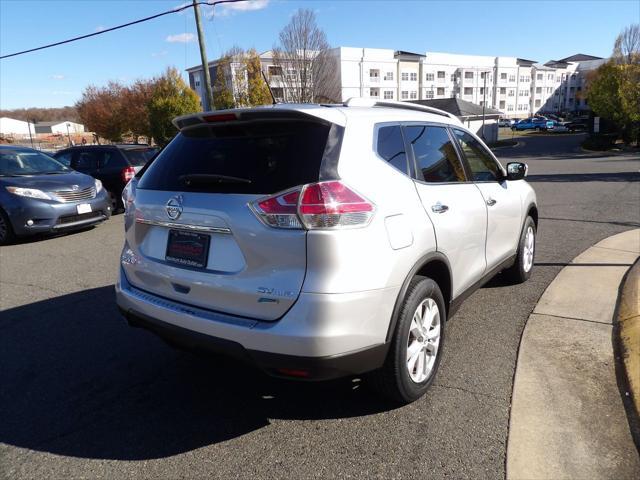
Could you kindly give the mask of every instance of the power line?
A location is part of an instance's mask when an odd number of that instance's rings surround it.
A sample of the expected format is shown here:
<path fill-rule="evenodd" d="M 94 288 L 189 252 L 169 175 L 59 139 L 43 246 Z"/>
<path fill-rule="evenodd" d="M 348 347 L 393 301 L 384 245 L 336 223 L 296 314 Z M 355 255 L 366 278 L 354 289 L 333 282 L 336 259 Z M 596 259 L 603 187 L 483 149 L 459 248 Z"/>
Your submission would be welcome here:
<path fill-rule="evenodd" d="M 45 45 L 38 47 L 6 55 L 0 56 L 0 60 L 25 54 L 53 47 L 69 43 L 107 33 L 116 30 L 155 19 L 167 15 L 180 12 L 187 9 L 196 7 L 194 5 L 205 5 L 215 7 L 215 5 L 226 3 L 234 3 L 247 0 L 217 0 L 213 2 L 201 1 L 195 3 L 189 3 L 161 13 L 113 27 L 96 32 Z"/>

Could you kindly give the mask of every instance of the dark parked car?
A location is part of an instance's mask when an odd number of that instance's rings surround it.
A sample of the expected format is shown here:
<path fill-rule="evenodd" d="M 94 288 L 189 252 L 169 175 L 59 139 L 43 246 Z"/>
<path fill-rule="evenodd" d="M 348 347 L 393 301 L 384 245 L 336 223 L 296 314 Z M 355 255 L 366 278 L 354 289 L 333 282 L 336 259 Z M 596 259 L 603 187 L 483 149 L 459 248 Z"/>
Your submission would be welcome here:
<path fill-rule="evenodd" d="M 100 180 L 110 198 L 112 209 L 115 213 L 123 207 L 121 197 L 124 188 L 128 182 L 157 152 L 158 148 L 145 145 L 128 144 L 126 145 L 96 145 L 71 147 L 57 152 L 54 156 L 57 160 L 73 169 L 89 175 Z"/>
<path fill-rule="evenodd" d="M 111 213 L 109 199 L 100 181 L 66 167 L 48 155 L 29 148 L 13 146 L 0 146 L 0 244 L 6 244 L 16 236 L 80 228 L 107 220 Z"/>
<path fill-rule="evenodd" d="M 586 131 L 588 128 L 588 118 L 578 118 L 564 124 L 570 132 L 581 131 Z"/>

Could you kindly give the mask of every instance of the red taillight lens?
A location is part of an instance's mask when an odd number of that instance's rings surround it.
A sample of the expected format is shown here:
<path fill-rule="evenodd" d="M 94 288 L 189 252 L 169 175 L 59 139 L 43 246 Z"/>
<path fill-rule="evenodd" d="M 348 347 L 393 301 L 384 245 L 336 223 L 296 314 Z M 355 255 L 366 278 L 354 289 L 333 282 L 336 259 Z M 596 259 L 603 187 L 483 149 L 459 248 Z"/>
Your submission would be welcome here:
<path fill-rule="evenodd" d="M 135 168 L 131 166 L 127 167 L 125 167 L 121 172 L 121 176 L 123 181 L 126 183 L 130 181 L 131 179 L 135 177 Z"/>
<path fill-rule="evenodd" d="M 262 200 L 254 204 L 254 209 L 261 219 L 268 225 L 274 227 L 281 228 L 298 229 L 302 228 L 297 215 L 297 205 L 300 193 L 300 190 L 294 190 Z"/>
<path fill-rule="evenodd" d="M 373 215 L 374 207 L 372 203 L 352 190 L 340 181 L 328 181 L 305 185 L 300 188 L 261 200 L 253 204 L 254 211 L 267 225 L 278 228 L 299 229 L 305 227 L 309 229 L 324 229 L 346 227 L 357 227 L 367 225 Z"/>
<path fill-rule="evenodd" d="M 363 226 L 368 224 L 373 214 L 374 208 L 373 204 L 352 190 L 340 181 L 328 181 L 308 185 L 304 187 L 299 204 L 298 211 L 303 223 L 308 229 Z"/>

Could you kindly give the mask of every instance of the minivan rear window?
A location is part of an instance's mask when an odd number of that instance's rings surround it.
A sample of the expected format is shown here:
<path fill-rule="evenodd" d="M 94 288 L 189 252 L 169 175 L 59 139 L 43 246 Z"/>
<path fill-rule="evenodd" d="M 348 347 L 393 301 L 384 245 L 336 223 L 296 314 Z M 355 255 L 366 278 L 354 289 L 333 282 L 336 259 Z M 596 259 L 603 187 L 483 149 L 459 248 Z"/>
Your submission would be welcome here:
<path fill-rule="evenodd" d="M 148 148 L 146 149 L 123 149 L 124 154 L 127 159 L 132 166 L 144 166 L 149 159 L 157 152 L 157 148 Z"/>
<path fill-rule="evenodd" d="M 322 159 L 330 129 L 328 125 L 312 122 L 281 120 L 271 120 L 231 124 L 205 125 L 192 128 L 179 133 L 155 159 L 140 179 L 138 188 L 152 190 L 189 191 L 224 193 L 270 194 L 299 185 L 319 181 Z"/>

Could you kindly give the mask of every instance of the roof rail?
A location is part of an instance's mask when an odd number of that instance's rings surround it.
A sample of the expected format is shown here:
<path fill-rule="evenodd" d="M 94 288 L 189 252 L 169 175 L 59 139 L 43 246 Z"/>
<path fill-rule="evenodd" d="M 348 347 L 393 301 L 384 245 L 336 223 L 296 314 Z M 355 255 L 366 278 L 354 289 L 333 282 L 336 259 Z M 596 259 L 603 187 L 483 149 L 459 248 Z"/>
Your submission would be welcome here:
<path fill-rule="evenodd" d="M 382 101 L 371 99 L 356 97 L 352 97 L 343 103 L 344 106 L 351 107 L 355 106 L 366 107 L 382 107 L 404 109 L 426 112 L 447 117 L 456 120 L 460 121 L 456 116 L 443 110 L 428 106 L 406 102 L 394 101 L 390 100 Z"/>

